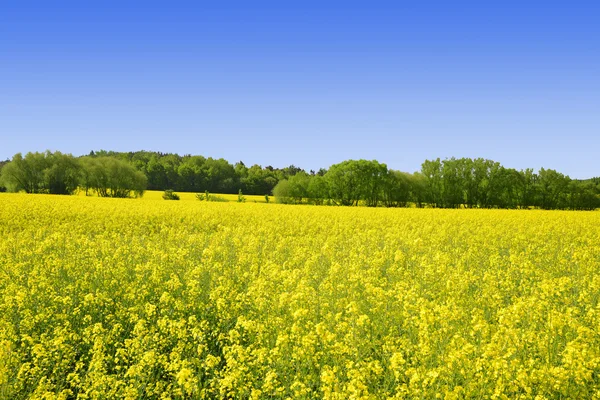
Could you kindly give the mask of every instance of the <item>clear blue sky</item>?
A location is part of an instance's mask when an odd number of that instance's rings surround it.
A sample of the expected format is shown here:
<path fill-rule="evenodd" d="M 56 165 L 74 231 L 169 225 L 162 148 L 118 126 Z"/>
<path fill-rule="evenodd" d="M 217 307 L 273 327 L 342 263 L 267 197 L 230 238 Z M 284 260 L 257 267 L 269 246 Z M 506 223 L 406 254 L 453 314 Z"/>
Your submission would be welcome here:
<path fill-rule="evenodd" d="M 411 172 L 419 169 L 422 160 L 455 156 L 491 158 L 511 168 L 554 168 L 577 179 L 600 175 L 600 2 L 559 1 L 429 1 L 363 2 L 159 1 L 51 1 L 5 0 L 0 3 L 0 159 L 8 158 L 17 152 L 56 150 L 82 155 L 93 149 L 144 150 L 197 154 L 279 167 L 291 164 L 313 170 L 350 158 L 378 159 L 392 168 Z"/>

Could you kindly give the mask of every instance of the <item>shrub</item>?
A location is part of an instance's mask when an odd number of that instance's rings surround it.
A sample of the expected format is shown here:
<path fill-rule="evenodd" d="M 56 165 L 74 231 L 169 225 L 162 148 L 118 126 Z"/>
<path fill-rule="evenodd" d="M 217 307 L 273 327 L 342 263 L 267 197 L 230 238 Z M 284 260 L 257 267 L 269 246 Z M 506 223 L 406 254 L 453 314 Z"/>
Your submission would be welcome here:
<path fill-rule="evenodd" d="M 168 200 L 180 200 L 180 198 L 178 194 L 173 191 L 174 190 L 168 189 L 170 190 L 165 190 L 163 195 L 163 199 Z"/>
<path fill-rule="evenodd" d="M 219 202 L 227 202 L 228 200 L 220 196 L 215 195 L 211 195 L 207 190 L 204 194 L 200 193 L 196 194 L 196 198 L 200 201 Z"/>

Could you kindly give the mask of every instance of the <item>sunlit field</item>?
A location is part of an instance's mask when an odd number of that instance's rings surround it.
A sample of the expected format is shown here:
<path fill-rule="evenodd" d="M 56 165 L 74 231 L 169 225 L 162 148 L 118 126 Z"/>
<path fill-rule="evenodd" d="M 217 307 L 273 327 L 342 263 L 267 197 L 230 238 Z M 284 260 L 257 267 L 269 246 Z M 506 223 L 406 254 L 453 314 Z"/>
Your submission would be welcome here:
<path fill-rule="evenodd" d="M 181 193 L 182 201 L 163 201 L 160 192 L 148 192 L 143 199 L 115 199 L 79 196 L 0 194 L 0 399 L 79 399 L 288 398 L 367 399 L 394 398 L 600 398 L 600 212 L 350 208 L 255 204 L 249 195 L 246 202 L 199 202 L 191 194 Z"/>

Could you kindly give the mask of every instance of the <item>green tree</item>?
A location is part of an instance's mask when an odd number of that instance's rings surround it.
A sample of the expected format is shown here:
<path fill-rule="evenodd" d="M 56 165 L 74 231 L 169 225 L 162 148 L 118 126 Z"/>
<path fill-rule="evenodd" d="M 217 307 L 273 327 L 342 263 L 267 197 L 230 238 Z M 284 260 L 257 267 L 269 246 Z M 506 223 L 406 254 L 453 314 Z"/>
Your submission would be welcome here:
<path fill-rule="evenodd" d="M 567 196 L 570 178 L 554 170 L 541 168 L 538 174 L 538 206 L 543 209 L 559 209 L 566 208 L 567 204 Z"/>
<path fill-rule="evenodd" d="M 82 163 L 84 171 L 81 185 L 85 187 L 86 191 L 93 190 L 101 197 L 115 197 L 122 198 L 143 196 L 145 190 L 147 185 L 147 178 L 142 172 L 137 170 L 129 163 L 113 157 L 87 157 L 82 159 Z"/>
<path fill-rule="evenodd" d="M 178 167 L 178 190 L 189 192 L 199 192 L 206 189 L 208 183 L 208 179 L 205 166 L 206 160 L 203 156 L 189 156 L 184 158 L 180 165 Z"/>
<path fill-rule="evenodd" d="M 308 187 L 308 195 L 309 201 L 316 205 L 320 205 L 324 203 L 328 198 L 329 188 L 326 179 L 321 175 L 311 175 L 309 180 Z"/>
<path fill-rule="evenodd" d="M 457 208 L 465 203 L 465 193 L 467 188 L 465 184 L 463 169 L 465 168 L 465 163 L 461 160 L 453 158 L 442 161 L 442 203 L 444 207 Z"/>
<path fill-rule="evenodd" d="M 245 164 L 241 161 L 239 161 L 234 165 L 234 169 L 236 176 L 237 181 L 239 181 L 242 186 L 242 188 L 247 194 L 248 192 L 248 188 L 244 186 L 244 183 L 248 175 L 248 169 Z"/>
<path fill-rule="evenodd" d="M 497 204 L 501 195 L 502 189 L 501 175 L 502 175 L 500 164 L 491 160 L 480 159 L 474 160 L 474 176 L 477 195 L 475 199 L 477 206 L 485 208 L 489 208 Z"/>
<path fill-rule="evenodd" d="M 368 199 L 371 203 L 379 197 L 376 193 L 377 187 L 381 185 L 383 180 L 381 176 L 372 176 L 375 182 L 371 183 L 368 182 L 369 176 L 378 167 L 367 165 L 368 161 L 362 160 L 347 160 L 340 163 L 332 165 L 324 176 L 328 185 L 330 192 L 330 198 L 335 204 L 347 206 L 358 205 L 359 201 Z"/>
<path fill-rule="evenodd" d="M 4 192 L 7 190 L 5 186 L 3 184 L 1 179 L 2 175 L 2 170 L 4 166 L 10 162 L 8 159 L 4 161 L 0 161 L 0 192 Z"/>
<path fill-rule="evenodd" d="M 532 207 L 536 205 L 537 191 L 537 185 L 538 177 L 531 168 L 519 171 L 519 179 L 515 182 L 516 188 L 515 190 L 517 198 L 517 203 L 519 208 L 527 208 Z"/>
<path fill-rule="evenodd" d="M 159 162 L 162 166 L 163 174 L 165 180 L 164 184 L 167 185 L 158 189 L 174 188 L 178 189 L 179 176 L 178 171 L 179 166 L 181 163 L 181 157 L 176 154 L 166 154 L 159 158 Z"/>
<path fill-rule="evenodd" d="M 413 174 L 408 176 L 409 180 L 410 194 L 410 200 L 415 203 L 418 208 L 422 208 L 427 201 L 428 195 L 428 179 L 420 172 L 416 172 Z"/>
<path fill-rule="evenodd" d="M 288 179 L 284 179 L 279 181 L 273 189 L 273 194 L 277 203 L 286 204 L 292 204 L 294 200 L 291 194 L 290 185 Z"/>
<path fill-rule="evenodd" d="M 263 168 L 259 165 L 255 164 L 246 170 L 246 176 L 241 179 L 241 183 L 245 190 L 248 194 L 261 195 L 272 193 L 279 180 L 275 171 L 267 168 Z"/>
<path fill-rule="evenodd" d="M 500 195 L 498 199 L 498 207 L 503 208 L 509 208 L 513 209 L 519 207 L 519 186 L 521 183 L 521 177 L 519 172 L 514 169 L 501 168 L 499 179 L 501 188 Z"/>
<path fill-rule="evenodd" d="M 310 176 L 303 171 L 290 176 L 287 180 L 289 187 L 289 195 L 293 200 L 294 203 L 299 204 L 309 197 L 309 192 Z"/>
<path fill-rule="evenodd" d="M 71 155 L 58 152 L 53 153 L 47 152 L 46 156 L 48 160 L 48 165 L 44 172 L 44 179 L 50 194 L 72 194 L 77 191 L 81 176 L 81 166 L 78 160 Z"/>
<path fill-rule="evenodd" d="M 569 208 L 573 210 L 593 210 L 600 207 L 600 191 L 598 186 L 591 180 L 585 181 L 573 180 L 569 182 L 568 191 L 568 198 Z"/>
<path fill-rule="evenodd" d="M 365 201 L 366 205 L 370 207 L 374 207 L 378 206 L 379 202 L 382 198 L 382 194 L 387 178 L 388 180 L 389 174 L 388 169 L 386 165 L 375 160 L 370 161 L 364 160 L 359 160 L 354 163 L 359 181 L 360 198 Z"/>
<path fill-rule="evenodd" d="M 383 185 L 382 198 L 383 202 L 386 207 L 405 207 L 411 198 L 411 178 L 409 174 L 399 171 L 389 170 Z"/>
<path fill-rule="evenodd" d="M 214 159 L 209 157 L 205 162 L 203 168 L 206 178 L 206 185 L 205 189 L 215 193 L 224 193 L 233 194 L 237 192 L 239 184 L 237 178 L 234 167 L 230 163 L 223 159 Z"/>
<path fill-rule="evenodd" d="M 44 170 L 46 166 L 46 161 L 43 153 L 27 153 L 24 158 L 21 153 L 17 153 L 13 157 L 11 161 L 3 167 L 0 179 L 2 183 L 9 191 L 14 192 L 24 191 L 27 193 L 44 193 Z"/>
<path fill-rule="evenodd" d="M 164 191 L 163 196 L 162 196 L 164 200 L 180 200 L 180 199 L 179 195 L 172 190 L 170 189 Z"/>
<path fill-rule="evenodd" d="M 145 168 L 146 173 L 148 182 L 148 189 L 153 190 L 165 190 L 168 186 L 169 182 L 165 168 L 165 167 L 160 161 L 158 155 L 152 155 Z"/>
<path fill-rule="evenodd" d="M 20 152 L 14 156 L 11 162 L 7 163 L 2 170 L 2 174 L 0 179 L 9 191 L 16 192 L 23 191 L 30 193 L 71 194 L 76 191 L 79 179 L 80 170 L 80 166 L 77 160 L 72 155 L 47 151 L 42 153 L 37 152 L 33 153 L 27 153 L 24 158 Z"/>
<path fill-rule="evenodd" d="M 443 198 L 443 181 L 442 164 L 439 158 L 433 161 L 429 160 L 426 160 L 422 163 L 421 174 L 425 179 L 426 184 L 425 201 L 435 207 L 444 207 Z"/>

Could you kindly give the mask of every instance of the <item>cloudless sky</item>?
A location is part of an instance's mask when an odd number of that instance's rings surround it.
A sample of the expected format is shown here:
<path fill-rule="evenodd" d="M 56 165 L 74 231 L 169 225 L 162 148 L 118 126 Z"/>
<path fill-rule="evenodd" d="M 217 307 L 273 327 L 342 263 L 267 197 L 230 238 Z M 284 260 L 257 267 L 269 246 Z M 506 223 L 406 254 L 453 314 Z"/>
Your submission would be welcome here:
<path fill-rule="evenodd" d="M 562 1 L 399 1 L 390 2 L 272 1 L 53 1 L 3 0 L 0 4 L 0 160 L 19 152 L 54 150 L 81 155 L 100 149 L 123 151 L 148 150 L 201 155 L 280 167 L 291 164 L 314 170 L 349 158 L 377 159 L 392 168 L 413 173 L 425 159 L 453 157 L 490 158 L 512 168 L 552 168 L 576 178 L 600 176 L 600 2 Z"/>

